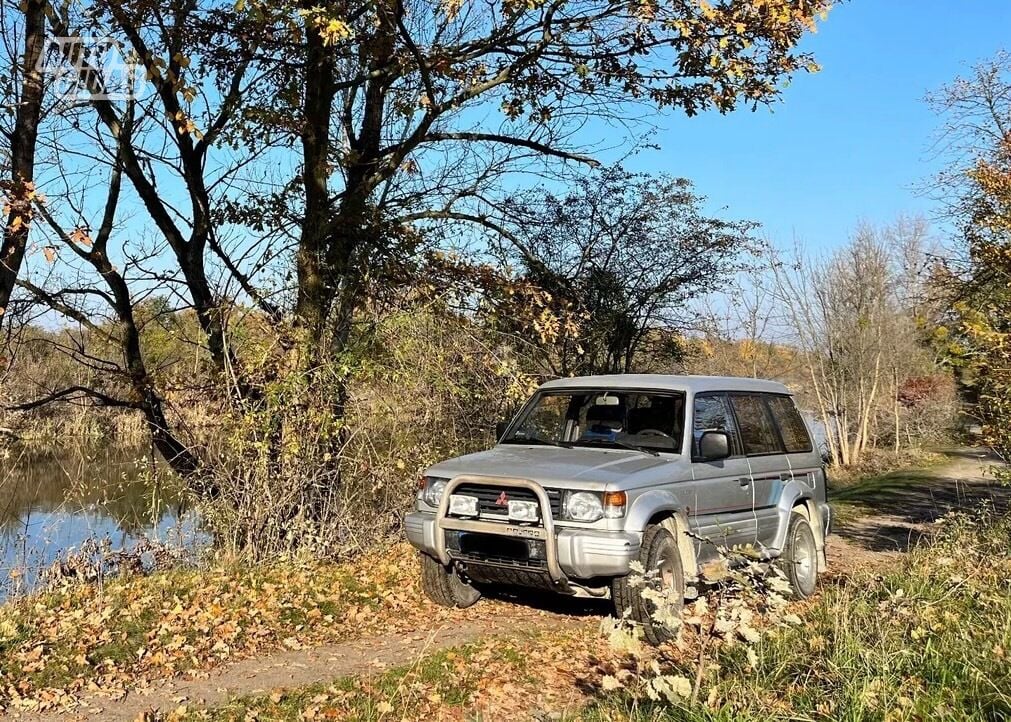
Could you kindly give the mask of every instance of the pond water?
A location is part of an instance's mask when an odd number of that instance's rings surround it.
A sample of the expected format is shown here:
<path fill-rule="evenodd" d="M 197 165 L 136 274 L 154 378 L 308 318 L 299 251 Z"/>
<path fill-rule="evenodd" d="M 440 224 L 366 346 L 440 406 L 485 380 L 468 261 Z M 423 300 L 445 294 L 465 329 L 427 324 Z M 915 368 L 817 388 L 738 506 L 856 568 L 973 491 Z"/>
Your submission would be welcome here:
<path fill-rule="evenodd" d="M 102 449 L 98 451 L 36 450 L 13 446 L 0 449 L 0 599 L 34 589 L 42 571 L 90 541 L 106 542 L 112 550 L 131 550 L 143 541 L 159 542 L 186 551 L 194 551 L 206 542 L 195 511 L 185 501 L 179 484 L 147 450 Z"/>

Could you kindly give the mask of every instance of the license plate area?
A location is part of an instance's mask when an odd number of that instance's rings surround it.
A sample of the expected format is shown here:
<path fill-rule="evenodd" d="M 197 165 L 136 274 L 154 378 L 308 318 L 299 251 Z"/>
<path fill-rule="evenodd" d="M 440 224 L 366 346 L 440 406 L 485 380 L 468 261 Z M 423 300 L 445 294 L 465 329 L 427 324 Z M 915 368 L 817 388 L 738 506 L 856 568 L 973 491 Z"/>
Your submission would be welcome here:
<path fill-rule="evenodd" d="M 449 551 L 456 555 L 471 559 L 505 562 L 516 562 L 523 565 L 545 563 L 545 544 L 543 540 L 521 538 L 463 531 L 448 531 L 446 540 Z"/>
<path fill-rule="evenodd" d="M 462 533 L 460 541 L 460 551 L 465 554 L 525 560 L 529 559 L 529 549 L 527 540 L 508 537 L 500 537 L 482 534 Z"/>

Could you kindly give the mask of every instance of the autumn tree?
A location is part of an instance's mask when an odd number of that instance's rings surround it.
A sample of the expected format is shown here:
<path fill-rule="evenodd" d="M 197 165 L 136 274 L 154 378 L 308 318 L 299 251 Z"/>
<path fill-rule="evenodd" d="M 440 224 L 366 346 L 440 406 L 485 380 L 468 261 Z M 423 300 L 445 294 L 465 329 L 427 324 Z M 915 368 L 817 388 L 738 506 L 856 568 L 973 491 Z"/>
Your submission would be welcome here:
<path fill-rule="evenodd" d="M 578 179 L 564 195 L 539 188 L 515 197 L 500 206 L 504 262 L 518 269 L 519 276 L 548 295 L 548 307 L 568 325 L 532 352 L 542 363 L 542 373 L 562 376 L 601 373 L 627 373 L 643 369 L 660 345 L 670 345 L 694 327 L 693 300 L 724 287 L 732 280 L 743 256 L 754 249 L 753 224 L 710 217 L 702 212 L 702 201 L 688 180 L 665 175 L 635 174 L 616 168 L 608 168 Z M 534 338 L 521 314 L 497 308 L 496 326 L 521 338 Z"/>
<path fill-rule="evenodd" d="M 948 362 L 957 368 L 975 399 L 975 412 L 981 422 L 985 439 L 1004 462 L 1011 460 L 1011 294 L 1011 56 L 1004 52 L 974 68 L 969 76 L 958 79 L 928 99 L 943 120 L 945 170 L 938 177 L 936 186 L 959 230 L 955 251 L 936 275 L 936 281 L 951 309 L 937 338 Z"/>
<path fill-rule="evenodd" d="M 138 85 L 122 98 L 110 97 L 99 60 L 80 43 L 63 43 L 48 51 L 74 73 L 79 91 L 51 135 L 63 167 L 47 179 L 31 231 L 49 252 L 34 258 L 17 283 L 22 294 L 103 338 L 103 349 L 72 347 L 74 359 L 105 371 L 100 385 L 53 386 L 20 408 L 71 400 L 136 410 L 144 415 L 160 453 L 204 495 L 219 491 L 208 479 L 217 469 L 254 469 L 272 479 L 294 479 L 283 451 L 337 470 L 342 446 L 351 432 L 345 423 L 348 381 L 368 347 L 363 320 L 392 286 L 409 288 L 415 260 L 442 233 L 467 234 L 464 225 L 500 235 L 495 215 L 524 172 L 561 177 L 574 167 L 594 165 L 585 124 L 600 119 L 632 123 L 657 111 L 721 112 L 773 102 L 789 75 L 815 66 L 795 45 L 828 7 L 828 0 L 729 0 L 659 4 L 561 0 L 545 3 L 382 2 L 287 5 L 251 0 L 221 3 L 94 0 L 86 5 L 45 5 L 47 29 L 56 37 L 104 37 L 137 67 Z M 170 299 L 172 312 L 194 314 L 206 365 L 204 396 L 220 399 L 254 461 L 217 460 L 193 446 L 167 408 L 165 382 L 149 361 L 136 304 L 155 293 Z M 276 333 L 276 343 L 253 354 L 241 354 L 232 336 L 236 313 L 254 317 Z M 301 467 L 289 511 L 313 510 L 318 491 L 341 486 L 341 476 L 309 478 Z M 331 436 L 330 446 L 309 454 L 301 442 L 321 429 Z M 621 348 L 606 350 L 611 362 L 627 364 L 638 331 Z M 287 517 L 274 527 L 284 533 Z"/>
<path fill-rule="evenodd" d="M 305 211 L 297 256 L 299 286 L 294 318 L 312 339 L 331 339 L 313 346 L 312 358 L 325 357 L 346 340 L 370 262 L 388 252 L 392 230 L 423 219 L 451 219 L 484 225 L 497 188 L 488 183 L 538 156 L 578 162 L 590 160 L 573 149 L 572 130 L 591 118 L 629 116 L 631 102 L 640 114 L 651 108 L 679 108 L 691 115 L 713 107 L 726 113 L 742 102 L 754 105 L 775 98 L 781 78 L 812 63 L 808 57 L 794 52 L 795 44 L 827 5 L 817 2 L 729 0 L 716 3 L 637 4 L 557 0 L 542 4 L 405 3 L 400 2 L 328 7 L 305 12 L 305 89 L 300 114 Z M 478 108 L 499 108 L 501 114 L 479 117 Z"/>
<path fill-rule="evenodd" d="M 774 275 L 775 298 L 783 312 L 786 332 L 783 338 L 798 350 L 815 407 L 827 431 L 827 442 L 834 461 L 844 466 L 859 464 L 866 450 L 885 438 L 897 447 L 902 440 L 902 421 L 908 410 L 928 401 L 934 393 L 944 397 L 937 424 L 946 428 L 953 413 L 951 394 L 943 395 L 950 385 L 943 376 L 935 379 L 935 363 L 919 325 L 922 290 L 929 264 L 930 241 L 927 226 L 921 219 L 900 219 L 888 227 L 860 226 L 848 244 L 825 258 L 812 257 L 799 250 L 793 257 L 776 257 L 770 265 Z"/>
<path fill-rule="evenodd" d="M 0 324 L 5 314 L 25 255 L 34 212 L 36 156 L 40 121 L 43 113 L 43 79 L 40 64 L 44 47 L 46 1 L 42 0 L 27 0 L 19 5 L 5 0 L 0 4 L 0 22 L 4 70 L 0 78 L 0 86 L 3 90 L 3 119 L 14 118 L 12 123 L 4 122 L 0 129 L 3 176 L 0 180 L 0 196 L 3 200 L 3 217 L 5 221 L 0 248 Z"/>

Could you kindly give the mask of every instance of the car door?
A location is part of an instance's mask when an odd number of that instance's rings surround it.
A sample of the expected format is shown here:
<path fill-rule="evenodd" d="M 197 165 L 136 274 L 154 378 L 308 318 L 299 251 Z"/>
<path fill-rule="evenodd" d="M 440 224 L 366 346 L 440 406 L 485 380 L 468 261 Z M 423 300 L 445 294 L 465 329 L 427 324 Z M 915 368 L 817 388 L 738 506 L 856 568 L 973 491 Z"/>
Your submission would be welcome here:
<path fill-rule="evenodd" d="M 740 431 L 744 452 L 750 465 L 752 504 L 757 536 L 752 540 L 766 546 L 774 538 L 779 521 L 778 506 L 783 486 L 791 479 L 791 473 L 783 442 L 766 401 L 766 394 L 752 393 L 731 394 L 731 403 Z"/>
<path fill-rule="evenodd" d="M 697 535 L 718 545 L 731 546 L 753 542 L 756 536 L 755 518 L 751 508 L 752 498 L 750 473 L 747 459 L 743 455 L 737 427 L 726 395 L 722 393 L 704 393 L 695 395 L 693 402 L 692 468 L 694 483 L 694 499 L 682 501 L 690 505 L 689 521 Z M 716 461 L 702 461 L 698 459 L 698 444 L 703 431 L 718 430 L 728 432 L 731 444 L 731 457 Z M 711 557 L 714 551 L 712 546 L 700 543 L 698 554 L 703 559 Z"/>

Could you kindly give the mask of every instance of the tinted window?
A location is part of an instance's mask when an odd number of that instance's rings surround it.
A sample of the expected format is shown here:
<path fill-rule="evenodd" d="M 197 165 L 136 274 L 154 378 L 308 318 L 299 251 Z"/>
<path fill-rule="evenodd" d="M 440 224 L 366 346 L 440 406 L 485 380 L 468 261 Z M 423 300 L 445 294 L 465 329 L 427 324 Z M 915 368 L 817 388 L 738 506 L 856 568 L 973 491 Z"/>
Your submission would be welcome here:
<path fill-rule="evenodd" d="M 785 444 L 787 452 L 792 453 L 811 452 L 813 447 L 805 423 L 792 398 L 781 396 L 772 396 L 768 398 L 769 407 L 778 426 Z"/>
<path fill-rule="evenodd" d="M 736 436 L 734 422 L 725 397 L 721 395 L 700 395 L 695 397 L 695 403 L 693 423 L 693 430 L 695 453 L 698 453 L 698 442 L 705 430 L 717 430 L 726 431 L 731 437 L 731 455 L 739 455 L 741 451 Z"/>
<path fill-rule="evenodd" d="M 762 397 L 755 395 L 733 395 L 731 399 L 740 429 L 740 433 L 746 455 L 753 455 L 775 453 L 783 453 L 780 438 Z"/>

